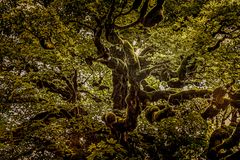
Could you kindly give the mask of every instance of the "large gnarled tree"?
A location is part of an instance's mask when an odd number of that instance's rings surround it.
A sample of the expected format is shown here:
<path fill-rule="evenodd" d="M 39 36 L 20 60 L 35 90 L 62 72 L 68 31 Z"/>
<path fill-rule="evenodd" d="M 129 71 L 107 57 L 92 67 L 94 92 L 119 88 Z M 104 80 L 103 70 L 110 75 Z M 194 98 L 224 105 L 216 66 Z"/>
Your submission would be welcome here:
<path fill-rule="evenodd" d="M 223 158 L 230 159 L 238 156 L 240 151 L 233 153 L 231 149 L 239 145 L 240 131 L 239 113 L 240 101 L 239 84 L 239 63 L 239 14 L 236 9 L 240 4 L 236 1 L 219 3 L 215 1 L 211 2 L 160 0 L 101 0 L 81 1 L 77 0 L 69 1 L 55 0 L 51 1 L 37 0 L 32 2 L 16 1 L 11 1 L 3 7 L 5 21 L 2 26 L 2 39 L 6 39 L 1 58 L 1 71 L 7 81 L 11 82 L 11 73 L 19 74 L 16 79 L 29 75 L 26 81 L 38 89 L 45 89 L 49 92 L 56 94 L 63 100 L 73 104 L 80 100 L 87 94 L 97 102 L 101 102 L 89 89 L 88 77 L 82 80 L 79 75 L 83 69 L 78 64 L 84 64 L 91 69 L 96 64 L 102 64 L 111 71 L 112 91 L 111 95 L 113 111 L 105 113 L 102 118 L 114 137 L 123 145 L 128 144 L 128 133 L 134 131 L 138 124 L 139 115 L 144 111 L 146 119 L 151 123 L 158 122 L 164 119 L 178 115 L 176 109 L 185 102 L 196 98 L 207 99 L 208 107 L 199 114 L 204 121 L 214 118 L 231 106 L 232 110 L 227 118 L 231 118 L 229 125 L 221 127 L 213 132 L 210 138 L 206 154 L 209 159 L 218 159 Z M 77 117 L 76 113 L 84 113 L 79 109 L 74 108 L 69 110 L 48 111 L 38 114 L 30 120 L 30 122 L 42 119 L 47 125 L 52 117 L 59 118 L 68 118 Z M 43 103 L 44 99 L 28 96 L 5 92 L 0 99 L 3 103 L 13 103 L 26 102 Z M 165 29 L 180 37 L 172 40 L 172 45 L 161 37 L 161 32 Z M 159 39 L 153 36 L 148 39 L 144 38 L 144 34 L 130 34 L 129 32 L 138 30 L 155 35 L 160 35 Z M 163 84 L 163 89 L 155 88 L 149 84 L 149 76 Z M 169 58 L 162 58 L 152 59 L 156 55 L 160 55 L 159 51 L 171 52 Z M 110 86 L 102 85 L 102 76 L 100 80 L 91 86 L 97 86 L 99 90 L 109 89 Z M 233 70 L 226 73 L 224 77 L 219 77 L 219 71 L 224 68 Z M 216 57 L 216 63 L 220 63 L 225 57 L 226 62 L 212 69 L 211 65 L 219 65 L 209 59 Z M 208 80 L 214 83 L 223 80 L 221 86 L 203 84 Z M 9 44 L 15 44 L 18 53 L 12 54 Z M 82 49 L 87 45 L 96 47 L 89 51 Z M 116 114 L 117 110 L 126 110 L 125 114 L 121 115 Z M 28 56 L 29 50 L 37 54 Z M 175 60 L 171 59 L 172 54 L 176 54 Z M 17 83 L 11 87 L 20 88 Z M 152 105 L 160 102 L 162 105 Z M 155 44 L 148 44 L 155 40 Z M 172 38 L 169 32 L 167 37 Z M 232 55 L 223 55 L 227 52 Z M 9 66 L 9 58 L 12 64 Z M 181 55 L 177 52 L 186 53 Z M 42 54 L 49 54 L 43 57 Z M 48 72 L 48 75 L 41 75 Z M 206 41 L 211 42 L 206 45 Z M 226 152 L 222 153 L 223 148 Z M 77 46 L 81 46 L 80 50 Z"/>

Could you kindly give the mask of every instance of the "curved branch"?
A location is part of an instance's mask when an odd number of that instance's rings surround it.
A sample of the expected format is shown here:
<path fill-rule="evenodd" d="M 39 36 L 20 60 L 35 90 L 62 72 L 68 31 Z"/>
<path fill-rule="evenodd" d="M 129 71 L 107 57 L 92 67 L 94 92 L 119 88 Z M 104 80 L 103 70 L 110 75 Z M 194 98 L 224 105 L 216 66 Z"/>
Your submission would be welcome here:
<path fill-rule="evenodd" d="M 123 26 L 119 26 L 115 24 L 114 23 L 114 28 L 119 29 L 126 29 L 134 26 L 141 22 L 146 14 L 148 6 L 149 0 L 145 0 L 145 1 L 140 11 L 140 15 L 138 19 L 130 24 Z"/>
<path fill-rule="evenodd" d="M 161 65 L 156 65 L 158 66 L 153 66 L 142 70 L 138 72 L 140 73 L 137 73 L 137 81 L 139 81 L 139 82 L 144 79 L 148 77 L 151 73 L 152 71 L 161 67 L 163 66 Z"/>

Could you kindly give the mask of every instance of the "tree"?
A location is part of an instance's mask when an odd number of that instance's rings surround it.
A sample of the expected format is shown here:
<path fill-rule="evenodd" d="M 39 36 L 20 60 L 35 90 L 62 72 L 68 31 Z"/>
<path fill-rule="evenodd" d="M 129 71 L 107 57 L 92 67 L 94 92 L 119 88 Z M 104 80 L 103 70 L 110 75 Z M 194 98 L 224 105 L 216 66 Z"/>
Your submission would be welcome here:
<path fill-rule="evenodd" d="M 134 157 L 141 149 L 133 146 L 134 137 L 142 137 L 142 141 L 138 139 L 134 142 L 139 142 L 145 153 L 153 159 L 156 155 L 150 151 L 152 147 L 144 147 L 144 139 L 148 143 L 153 140 L 158 154 L 157 159 L 174 159 L 183 154 L 185 158 L 192 159 L 185 154 L 192 149 L 197 151 L 199 145 L 201 149 L 208 148 L 197 155 L 211 159 L 230 159 L 239 153 L 235 151 L 239 144 L 239 85 L 239 30 L 239 2 L 223 0 L 219 2 L 213 0 L 209 1 L 137 0 L 133 1 L 123 0 L 98 0 L 84 1 L 74 0 L 68 1 L 56 0 L 48 1 L 44 0 L 26 1 L 3 1 L 1 5 L 2 20 L 1 25 L 1 89 L 1 107 L 5 110 L 11 110 L 11 106 L 26 108 L 30 106 L 34 113 L 29 113 L 31 118 L 22 123 L 19 127 L 4 131 L 2 135 L 4 144 L 13 141 L 17 147 L 21 141 L 23 146 L 29 141 L 36 145 L 30 149 L 20 146 L 21 150 L 12 159 L 26 156 L 35 151 L 47 151 L 66 159 L 83 157 L 112 159 L 118 157 L 114 154 L 120 149 L 122 153 L 121 157 Z M 112 110 L 101 115 L 103 121 L 111 133 L 106 132 L 102 126 L 99 118 L 94 121 L 89 118 L 93 114 L 100 114 L 93 111 L 97 107 L 112 105 Z M 138 129 L 144 121 L 139 119 L 143 113 L 150 126 L 154 126 L 161 132 L 145 134 Z M 100 151 L 102 146 L 113 147 L 114 151 L 105 150 L 97 155 L 93 154 Z M 41 136 L 40 133 L 48 133 L 48 129 L 53 132 L 48 136 Z M 64 128 L 71 131 L 70 136 L 64 132 Z M 100 137 L 91 139 L 92 135 L 105 135 Z M 88 147 L 93 153 L 89 155 L 86 151 Z M 163 134 L 170 135 L 166 141 Z M 109 136 L 116 140 L 105 140 Z M 92 143 L 102 144 L 97 146 L 89 145 Z M 192 122 L 192 126 L 183 126 Z M 213 129 L 207 128 L 207 122 Z M 208 147 L 204 142 L 208 138 Z M 5 137 L 10 132 L 12 136 Z M 122 145 L 116 147 L 116 142 Z M 141 159 L 147 156 L 142 154 Z"/>

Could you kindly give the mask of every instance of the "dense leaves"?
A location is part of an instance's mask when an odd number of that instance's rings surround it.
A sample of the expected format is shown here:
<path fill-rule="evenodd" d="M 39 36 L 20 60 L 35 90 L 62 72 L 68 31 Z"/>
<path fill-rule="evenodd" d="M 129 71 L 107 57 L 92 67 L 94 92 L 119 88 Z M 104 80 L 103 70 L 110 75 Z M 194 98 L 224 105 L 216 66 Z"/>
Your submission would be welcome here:
<path fill-rule="evenodd" d="M 239 13 L 240 3 L 236 0 L 133 0 L 27 0 L 1 0 L 0 5 L 1 20 L 0 25 L 0 117 L 0 159 L 154 159 L 235 159 L 239 158 L 240 123 L 239 114 L 240 102 L 240 23 Z"/>

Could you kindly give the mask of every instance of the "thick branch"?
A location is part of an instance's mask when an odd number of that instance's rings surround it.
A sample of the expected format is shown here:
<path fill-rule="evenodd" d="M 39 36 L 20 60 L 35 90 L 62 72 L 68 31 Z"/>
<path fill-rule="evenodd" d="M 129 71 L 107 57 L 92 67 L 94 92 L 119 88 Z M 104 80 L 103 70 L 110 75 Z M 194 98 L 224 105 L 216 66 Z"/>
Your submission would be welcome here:
<path fill-rule="evenodd" d="M 210 98 L 210 97 L 212 93 L 212 92 L 213 91 L 209 90 L 203 89 L 205 90 L 191 90 L 183 91 L 170 95 L 169 100 L 170 103 L 174 104 L 178 104 L 182 101 L 187 100 L 191 100 L 191 99 L 199 97 L 200 98 Z"/>
<path fill-rule="evenodd" d="M 136 85 L 131 84 L 128 94 L 126 98 L 127 108 L 127 115 L 125 121 L 125 125 L 128 131 L 130 131 L 134 130 L 137 126 L 137 118 L 141 112 L 141 107 L 139 102 L 138 91 L 138 87 L 137 83 Z"/>
<path fill-rule="evenodd" d="M 159 100 L 161 99 L 170 101 L 169 102 L 169 103 L 177 105 L 181 102 L 185 100 L 190 100 L 194 98 L 200 97 L 201 98 L 209 98 L 212 93 L 212 91 L 210 90 L 190 90 L 178 92 L 171 90 L 166 90 L 164 91 L 158 91 L 150 92 L 140 91 L 140 93 L 139 95 L 141 100 L 147 100 L 151 102 L 154 102 Z"/>
<path fill-rule="evenodd" d="M 145 111 L 145 116 L 148 121 L 148 122 L 152 123 L 154 122 L 158 122 L 162 120 L 163 119 L 175 116 L 175 111 L 170 107 L 164 107 L 163 109 L 159 109 L 159 107 L 155 106 L 150 106 L 146 108 Z"/>

